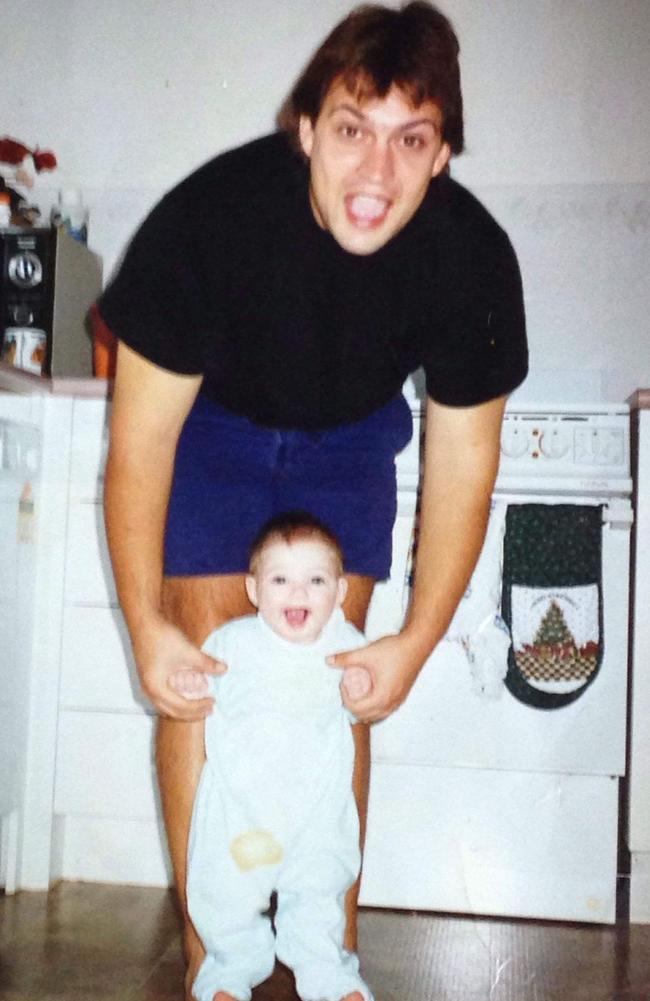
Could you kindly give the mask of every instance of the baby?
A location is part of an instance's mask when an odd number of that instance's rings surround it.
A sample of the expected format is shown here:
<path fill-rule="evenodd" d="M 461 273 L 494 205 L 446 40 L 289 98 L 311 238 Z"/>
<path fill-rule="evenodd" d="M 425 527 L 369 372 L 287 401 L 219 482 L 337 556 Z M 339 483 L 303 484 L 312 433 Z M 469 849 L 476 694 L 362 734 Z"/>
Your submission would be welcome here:
<path fill-rule="evenodd" d="M 207 953 L 192 989 L 197 1001 L 250 1001 L 252 988 L 271 975 L 276 956 L 293 970 L 301 1001 L 372 1001 L 372 994 L 360 976 L 357 956 L 343 949 L 345 893 L 358 877 L 360 862 L 358 817 L 352 790 L 354 749 L 350 723 L 355 720 L 342 703 L 339 685 L 354 699 L 370 691 L 370 675 L 362 668 L 348 668 L 343 675 L 325 663 L 327 655 L 364 644 L 363 635 L 344 619 L 341 607 L 346 591 L 340 546 L 328 530 L 311 516 L 296 512 L 273 519 L 260 534 L 252 549 L 246 589 L 259 613 L 232 621 L 210 634 L 202 649 L 228 666 L 227 673 L 209 681 L 197 671 L 178 671 L 169 682 L 188 698 L 203 697 L 208 683 L 216 696 L 215 710 L 205 725 L 206 760 L 194 806 L 188 856 L 188 908 Z M 278 891 L 274 934 L 266 911 L 273 890 Z"/>

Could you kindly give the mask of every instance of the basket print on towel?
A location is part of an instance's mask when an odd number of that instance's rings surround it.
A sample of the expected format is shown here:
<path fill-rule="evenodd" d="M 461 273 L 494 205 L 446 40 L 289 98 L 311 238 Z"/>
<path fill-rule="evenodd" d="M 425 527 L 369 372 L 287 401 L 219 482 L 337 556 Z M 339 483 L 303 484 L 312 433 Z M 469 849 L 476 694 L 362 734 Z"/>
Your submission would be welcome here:
<path fill-rule="evenodd" d="M 506 520 L 502 606 L 503 616 L 511 631 L 512 647 L 509 653 L 506 686 L 515 697 L 526 704 L 543 709 L 561 708 L 581 696 L 597 675 L 603 657 L 601 560 L 602 508 L 597 506 L 527 504 L 509 507 Z"/>

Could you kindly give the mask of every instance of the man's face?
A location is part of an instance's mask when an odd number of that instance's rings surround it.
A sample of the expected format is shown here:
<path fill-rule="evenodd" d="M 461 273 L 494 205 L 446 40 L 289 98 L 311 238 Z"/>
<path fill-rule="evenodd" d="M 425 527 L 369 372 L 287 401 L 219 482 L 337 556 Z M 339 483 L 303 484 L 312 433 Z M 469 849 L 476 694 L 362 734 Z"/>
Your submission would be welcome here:
<path fill-rule="evenodd" d="M 254 573 L 246 577 L 246 585 L 248 596 L 271 629 L 280 636 L 292 642 L 306 644 L 316 640 L 336 607 L 340 606 L 345 595 L 347 583 L 340 573 L 336 558 L 331 548 L 319 539 L 305 539 L 288 544 L 282 540 L 272 541 L 262 549 Z"/>
<path fill-rule="evenodd" d="M 341 82 L 335 82 L 329 90 L 315 124 L 305 115 L 300 119 L 300 140 L 303 151 L 310 160 L 310 195 L 313 212 L 319 225 L 330 232 L 345 250 L 360 255 L 371 254 L 383 246 L 407 224 L 423 200 L 430 180 L 444 169 L 450 156 L 449 145 L 441 139 L 442 113 L 435 103 L 427 100 L 415 109 L 406 94 L 394 85 L 384 98 L 371 98 L 360 103 Z"/>

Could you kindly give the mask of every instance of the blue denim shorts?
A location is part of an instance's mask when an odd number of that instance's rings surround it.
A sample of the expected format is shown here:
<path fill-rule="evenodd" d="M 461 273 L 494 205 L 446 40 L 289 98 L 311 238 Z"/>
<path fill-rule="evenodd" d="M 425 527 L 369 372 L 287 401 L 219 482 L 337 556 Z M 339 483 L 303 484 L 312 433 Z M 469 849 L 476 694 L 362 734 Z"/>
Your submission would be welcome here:
<path fill-rule="evenodd" d="M 366 419 L 328 431 L 313 433 L 267 429 L 224 409 L 202 395 L 198 397 L 186 421 L 178 445 L 165 534 L 164 569 L 166 577 L 244 573 L 248 566 L 248 552 L 257 533 L 268 519 L 287 510 L 305 510 L 324 522 L 338 537 L 344 553 L 346 571 L 383 580 L 389 576 L 392 551 L 392 529 L 396 513 L 395 455 L 405 446 L 412 436 L 412 420 L 409 406 L 401 394 Z"/>

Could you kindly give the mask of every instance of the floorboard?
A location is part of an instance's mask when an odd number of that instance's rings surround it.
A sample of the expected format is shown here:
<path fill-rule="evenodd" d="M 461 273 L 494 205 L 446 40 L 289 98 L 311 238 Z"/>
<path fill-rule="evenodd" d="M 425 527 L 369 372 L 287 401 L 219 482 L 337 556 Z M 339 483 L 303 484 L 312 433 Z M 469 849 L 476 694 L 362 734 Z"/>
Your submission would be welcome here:
<path fill-rule="evenodd" d="M 360 914 L 360 949 L 364 974 L 379 1001 L 650 1001 L 650 926 L 599 926 L 480 918 L 365 909 Z M 48 893 L 22 893 L 0 898 L 0 1000 L 10 1001 L 182 1001 L 182 963 L 178 934 L 178 920 L 171 893 L 165 890 L 96 884 L 60 883 Z M 271 979 L 253 991 L 253 1001 L 297 1001 L 290 972 L 279 966 Z"/>

